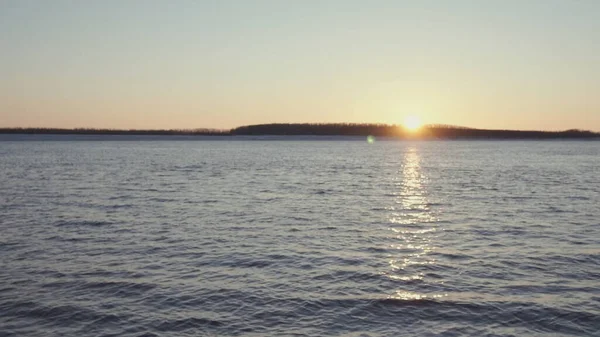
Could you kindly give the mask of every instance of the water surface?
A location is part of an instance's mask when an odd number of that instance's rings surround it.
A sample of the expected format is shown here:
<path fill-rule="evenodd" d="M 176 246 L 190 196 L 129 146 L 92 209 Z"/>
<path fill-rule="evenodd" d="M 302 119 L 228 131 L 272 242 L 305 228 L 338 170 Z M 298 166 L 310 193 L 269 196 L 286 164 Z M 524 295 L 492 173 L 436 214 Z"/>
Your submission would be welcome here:
<path fill-rule="evenodd" d="M 108 138 L 92 141 L 70 141 L 60 137 L 52 141 L 20 141 L 6 135 L 0 145 L 0 336 L 326 336 L 600 336 L 600 142 L 568 141 L 409 142 L 405 141 L 305 140 L 234 141 L 230 139 L 193 141 L 163 138 L 141 141 Z"/>

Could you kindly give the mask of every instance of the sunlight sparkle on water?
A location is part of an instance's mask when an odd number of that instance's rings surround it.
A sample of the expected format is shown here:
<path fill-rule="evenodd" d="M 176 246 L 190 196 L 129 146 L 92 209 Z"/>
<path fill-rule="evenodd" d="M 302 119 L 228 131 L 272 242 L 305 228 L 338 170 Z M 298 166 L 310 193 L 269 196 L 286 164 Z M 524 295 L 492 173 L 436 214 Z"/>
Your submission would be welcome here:
<path fill-rule="evenodd" d="M 385 273 L 390 279 L 398 282 L 399 288 L 390 298 L 402 300 L 416 300 L 437 298 L 439 295 L 416 292 L 405 290 L 406 282 L 418 281 L 424 283 L 437 282 L 432 280 L 428 280 L 423 273 L 418 272 L 416 266 L 434 265 L 438 262 L 431 254 L 434 250 L 433 243 L 437 229 L 434 224 L 437 220 L 429 207 L 428 193 L 426 187 L 426 177 L 421 168 L 421 159 L 417 147 L 410 147 L 405 152 L 402 166 L 399 171 L 399 176 L 396 183 L 399 190 L 389 219 L 390 229 L 396 242 L 390 246 L 397 252 L 389 256 L 388 262 L 390 269 Z M 420 125 L 420 121 L 416 121 L 412 126 Z"/>
<path fill-rule="evenodd" d="M 390 296 L 390 298 L 400 300 L 415 300 L 432 299 L 441 298 L 447 296 L 446 294 L 439 294 L 429 295 L 416 293 L 405 291 L 399 291 L 394 295 Z"/>

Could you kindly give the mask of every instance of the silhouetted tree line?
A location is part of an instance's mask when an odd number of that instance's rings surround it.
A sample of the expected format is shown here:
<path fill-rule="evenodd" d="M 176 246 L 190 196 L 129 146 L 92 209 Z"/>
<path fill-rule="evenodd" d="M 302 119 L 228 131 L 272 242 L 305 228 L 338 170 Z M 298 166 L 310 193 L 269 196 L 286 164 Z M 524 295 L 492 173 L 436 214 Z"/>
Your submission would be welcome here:
<path fill-rule="evenodd" d="M 534 131 L 478 129 L 447 125 L 432 125 L 424 126 L 419 130 L 412 132 L 399 125 L 363 123 L 307 123 L 289 124 L 280 123 L 276 124 L 265 124 L 242 126 L 230 130 L 206 129 L 135 130 L 80 128 L 72 129 L 50 128 L 0 128 L 0 133 L 7 134 L 80 134 L 113 135 L 197 135 L 216 136 L 239 135 L 307 135 L 330 136 L 367 136 L 421 139 L 590 139 L 595 138 L 600 140 L 600 133 L 576 129 L 561 131 Z"/>
<path fill-rule="evenodd" d="M 600 133 L 596 133 L 589 131 L 574 129 L 562 131 L 533 131 L 511 130 L 500 130 L 478 129 L 468 128 L 446 127 L 426 127 L 423 131 L 423 137 L 438 139 L 587 139 L 595 138 L 600 139 Z"/>
<path fill-rule="evenodd" d="M 229 130 L 207 129 L 209 128 L 199 129 L 180 129 L 148 130 L 130 129 L 126 130 L 122 129 L 106 129 L 84 128 L 65 129 L 61 128 L 0 128 L 0 133 L 7 134 L 75 134 L 108 135 L 230 135 Z"/>
<path fill-rule="evenodd" d="M 267 124 L 244 126 L 233 129 L 231 133 L 235 135 L 308 135 L 331 136 L 337 135 L 352 136 L 366 136 L 371 135 L 375 136 L 392 137 L 401 136 L 404 131 L 396 126 L 385 124 L 374 124 L 342 123 L 305 123 L 301 124 Z"/>
<path fill-rule="evenodd" d="M 367 124 L 345 123 L 316 124 L 305 123 L 301 124 L 266 124 L 243 126 L 231 130 L 231 134 L 236 135 L 322 135 L 367 136 L 392 137 L 418 139 L 546 139 L 581 138 L 600 138 L 600 133 L 575 129 L 557 132 L 547 131 L 488 130 L 484 129 L 477 129 L 448 125 L 432 125 L 424 126 L 420 130 L 412 132 L 401 126 L 385 124 Z"/>

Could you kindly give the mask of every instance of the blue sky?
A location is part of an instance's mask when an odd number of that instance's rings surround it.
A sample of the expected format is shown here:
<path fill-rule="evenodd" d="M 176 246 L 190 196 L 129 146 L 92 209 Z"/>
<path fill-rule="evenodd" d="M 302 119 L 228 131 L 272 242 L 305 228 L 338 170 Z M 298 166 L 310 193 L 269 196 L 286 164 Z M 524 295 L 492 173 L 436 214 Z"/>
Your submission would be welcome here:
<path fill-rule="evenodd" d="M 0 0 L 0 126 L 96 127 L 145 128 L 231 127 L 243 124 L 274 122 L 374 122 L 401 123 L 407 115 L 419 116 L 425 123 L 444 123 L 477 127 L 557 130 L 571 128 L 600 129 L 600 2 L 593 0 L 463 1 L 314 1 L 62 1 Z"/>

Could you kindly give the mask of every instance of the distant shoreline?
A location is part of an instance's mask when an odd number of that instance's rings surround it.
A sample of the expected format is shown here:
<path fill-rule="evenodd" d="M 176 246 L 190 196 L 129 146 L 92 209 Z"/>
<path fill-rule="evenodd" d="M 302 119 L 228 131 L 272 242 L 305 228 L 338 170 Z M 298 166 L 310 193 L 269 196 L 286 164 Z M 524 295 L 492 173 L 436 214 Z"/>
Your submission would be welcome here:
<path fill-rule="evenodd" d="M 213 137 L 236 136 L 357 136 L 366 137 L 370 136 L 399 139 L 424 140 L 466 140 L 473 139 L 477 140 L 494 139 L 516 140 L 529 139 L 589 139 L 600 140 L 600 133 L 585 130 L 573 129 L 562 131 L 495 130 L 491 129 L 481 129 L 442 125 L 433 125 L 425 126 L 416 131 L 411 131 L 397 125 L 381 124 L 357 124 L 345 123 L 311 124 L 305 123 L 303 124 L 264 124 L 243 126 L 229 130 L 207 129 L 172 129 L 168 130 L 108 129 L 76 128 L 72 129 L 60 128 L 0 128 L 0 134 L 39 135 L 128 135 L 161 136 L 209 136 Z"/>

